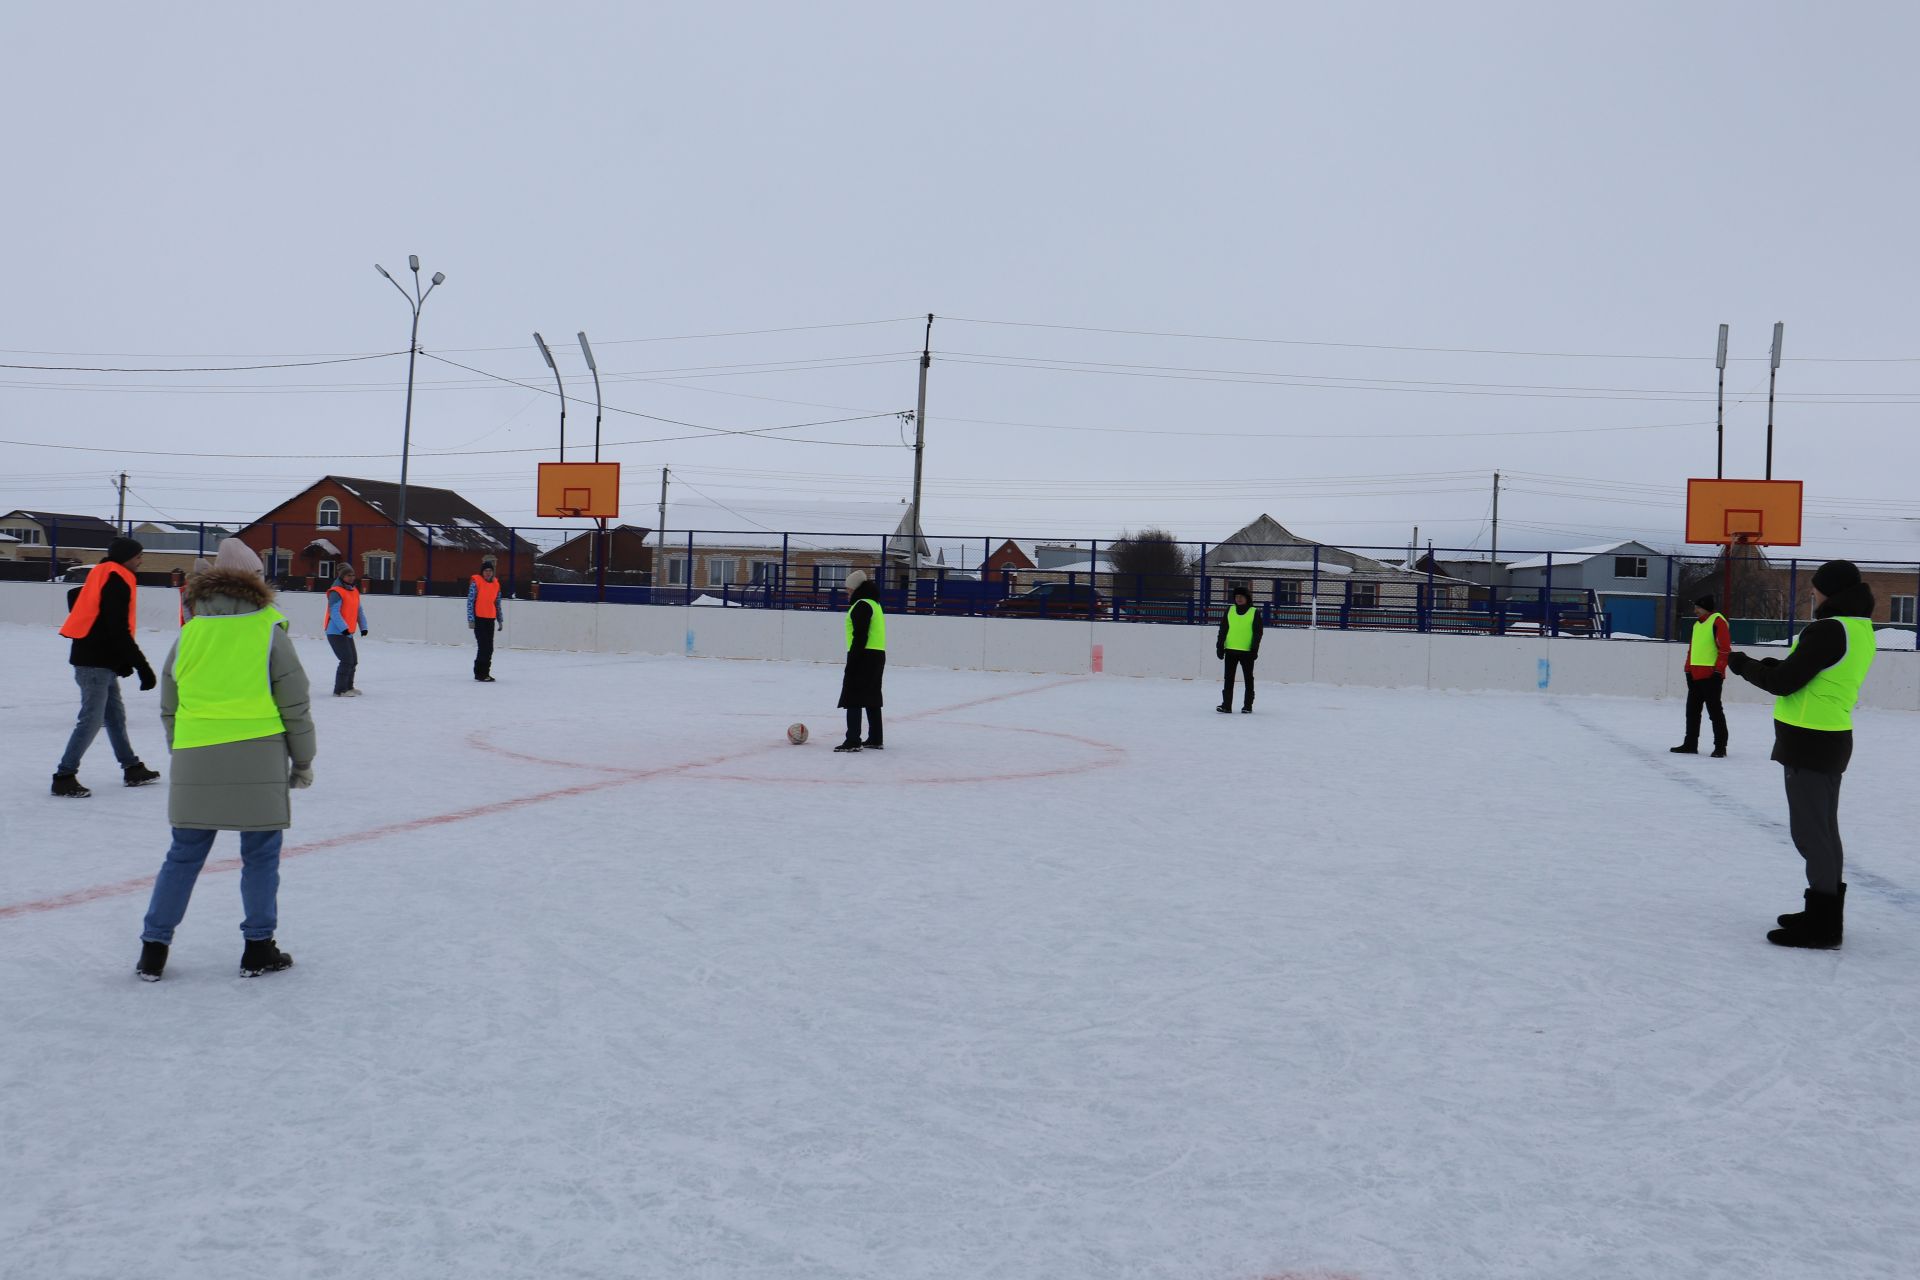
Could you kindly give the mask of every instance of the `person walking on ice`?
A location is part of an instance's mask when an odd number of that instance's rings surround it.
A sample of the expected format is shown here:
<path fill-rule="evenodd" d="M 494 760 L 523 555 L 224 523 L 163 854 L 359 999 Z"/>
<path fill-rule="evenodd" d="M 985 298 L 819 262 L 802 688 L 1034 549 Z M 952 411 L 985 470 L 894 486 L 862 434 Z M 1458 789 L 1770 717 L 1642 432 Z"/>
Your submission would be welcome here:
<path fill-rule="evenodd" d="M 847 656 L 838 706 L 846 710 L 846 739 L 833 749 L 837 752 L 858 752 L 864 749 L 884 750 L 882 719 L 883 694 L 882 689 L 886 658 L 886 620 L 875 583 L 864 570 L 853 570 L 845 580 L 851 600 L 845 616 Z M 868 735 L 864 742 L 861 737 L 861 714 L 865 711 Z"/>
<path fill-rule="evenodd" d="M 66 798 L 87 798 L 92 794 L 76 777 L 82 759 L 104 725 L 127 787 L 142 786 L 158 780 L 161 774 L 146 767 L 132 746 L 118 680 L 138 673 L 142 692 L 155 688 L 155 675 L 134 638 L 138 599 L 136 571 L 143 557 L 143 545 L 132 538 L 118 537 L 111 542 L 105 559 L 91 569 L 85 583 L 70 594 L 70 613 L 58 633 L 71 641 L 69 660 L 82 695 L 77 721 L 52 778 L 51 795 Z"/>
<path fill-rule="evenodd" d="M 495 560 L 488 558 L 482 561 L 481 573 L 471 578 L 467 601 L 468 626 L 476 635 L 476 655 L 474 665 L 474 680 L 481 682 L 495 682 L 491 670 L 495 631 L 505 627 L 500 585 L 495 575 Z"/>
<path fill-rule="evenodd" d="M 349 564 L 341 568 L 335 583 L 328 589 L 325 634 L 338 661 L 332 694 L 337 697 L 357 697 L 361 694 L 355 685 L 357 669 L 357 650 L 354 635 L 366 636 L 368 619 L 361 599 L 356 572 Z"/>
<path fill-rule="evenodd" d="M 1803 911 L 1782 915 L 1767 940 L 1781 946 L 1829 950 L 1841 946 L 1846 889 L 1838 815 L 1840 785 L 1853 750 L 1852 713 L 1878 648 L 1871 618 L 1875 603 L 1873 593 L 1851 561 L 1831 561 L 1814 572 L 1815 620 L 1797 637 L 1785 658 L 1756 659 L 1734 651 L 1728 663 L 1737 676 L 1776 696 L 1774 708 L 1775 744 L 1771 758 L 1783 765 L 1791 838 L 1804 860 L 1807 883 Z"/>
<path fill-rule="evenodd" d="M 1728 727 L 1722 703 L 1724 676 L 1731 650 L 1729 625 L 1725 616 L 1715 610 L 1715 598 L 1710 593 L 1695 600 L 1696 621 L 1691 634 L 1685 669 L 1688 685 L 1686 708 L 1685 737 L 1682 744 L 1669 750 L 1676 754 L 1697 754 L 1702 711 L 1703 707 L 1710 717 L 1714 736 L 1713 758 L 1723 758 L 1727 755 Z"/>
<path fill-rule="evenodd" d="M 1216 637 L 1216 656 L 1225 660 L 1223 695 L 1217 711 L 1231 715 L 1236 669 L 1244 676 L 1245 693 L 1240 712 L 1250 715 L 1254 698 L 1254 668 L 1264 631 L 1263 616 L 1253 605 L 1251 592 L 1246 586 L 1233 588 L 1231 605 L 1223 615 Z"/>
<path fill-rule="evenodd" d="M 240 832 L 243 951 L 239 976 L 252 977 L 287 969 L 293 960 L 275 945 L 281 835 L 291 824 L 290 790 L 311 786 L 316 745 L 308 682 L 288 630 L 288 619 L 275 607 L 257 554 L 234 538 L 222 543 L 213 568 L 188 582 L 190 617 L 163 668 L 161 710 L 173 758 L 168 809 L 173 839 L 151 892 L 135 974 L 148 982 L 161 980 L 173 936 L 187 909 L 194 886 L 219 830 Z"/>

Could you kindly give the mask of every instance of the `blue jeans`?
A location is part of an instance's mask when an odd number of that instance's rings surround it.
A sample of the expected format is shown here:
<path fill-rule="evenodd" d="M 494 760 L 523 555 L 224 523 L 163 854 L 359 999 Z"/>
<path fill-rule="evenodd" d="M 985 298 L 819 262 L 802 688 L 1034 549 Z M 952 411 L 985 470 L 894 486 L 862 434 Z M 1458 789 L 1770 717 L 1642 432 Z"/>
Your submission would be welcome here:
<path fill-rule="evenodd" d="M 142 941 L 169 944 L 187 909 L 193 887 L 211 849 L 217 832 L 173 827 L 173 842 L 154 885 L 142 934 Z M 240 886 L 245 917 L 240 928 L 248 941 L 272 939 L 277 922 L 277 894 L 282 831 L 240 832 L 243 865 Z"/>
<path fill-rule="evenodd" d="M 81 691 L 81 704 L 77 722 L 57 769 L 60 774 L 76 774 L 82 758 L 97 736 L 104 724 L 116 757 L 123 769 L 141 762 L 127 735 L 126 717 L 117 677 L 112 670 L 100 667 L 77 666 L 72 669 Z"/>

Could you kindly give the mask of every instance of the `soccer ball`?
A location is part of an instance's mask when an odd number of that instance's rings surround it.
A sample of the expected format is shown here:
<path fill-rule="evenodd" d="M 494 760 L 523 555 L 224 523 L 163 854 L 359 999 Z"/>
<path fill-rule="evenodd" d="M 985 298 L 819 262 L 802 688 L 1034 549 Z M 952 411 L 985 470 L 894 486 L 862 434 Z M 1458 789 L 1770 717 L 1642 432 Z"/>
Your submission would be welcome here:
<path fill-rule="evenodd" d="M 808 739 L 808 729 L 803 723 L 794 723 L 787 729 L 787 736 L 790 743 L 797 746 L 805 744 Z"/>

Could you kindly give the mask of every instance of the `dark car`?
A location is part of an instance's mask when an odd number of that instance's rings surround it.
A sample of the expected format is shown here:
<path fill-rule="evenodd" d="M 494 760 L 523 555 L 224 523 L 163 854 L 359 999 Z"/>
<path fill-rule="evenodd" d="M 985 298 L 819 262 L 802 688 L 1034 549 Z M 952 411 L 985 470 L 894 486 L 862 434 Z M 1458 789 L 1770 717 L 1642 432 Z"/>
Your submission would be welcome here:
<path fill-rule="evenodd" d="M 1089 583 L 1047 582 L 1036 585 L 1019 594 L 1007 597 L 996 604 L 995 613 L 1031 616 L 1082 617 L 1100 614 L 1106 607 L 1106 600 Z"/>

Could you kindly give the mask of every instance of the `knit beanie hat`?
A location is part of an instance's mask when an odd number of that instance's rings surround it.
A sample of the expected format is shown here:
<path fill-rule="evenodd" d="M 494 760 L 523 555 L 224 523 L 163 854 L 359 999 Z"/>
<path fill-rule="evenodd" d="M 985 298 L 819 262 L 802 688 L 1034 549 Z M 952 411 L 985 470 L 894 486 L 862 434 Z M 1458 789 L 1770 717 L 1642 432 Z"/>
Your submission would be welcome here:
<path fill-rule="evenodd" d="M 850 593 L 857 591 L 869 581 L 869 576 L 864 570 L 856 569 L 847 575 L 845 582 L 845 588 Z"/>
<path fill-rule="evenodd" d="M 1712 612 L 1715 607 L 1715 597 L 1710 593 L 1699 596 L 1694 602 L 1697 607 Z"/>
<path fill-rule="evenodd" d="M 106 558 L 110 561 L 124 565 L 143 553 L 143 544 L 133 538 L 121 536 L 113 539 L 108 549 Z"/>
<path fill-rule="evenodd" d="M 1813 575 L 1813 586 L 1824 595 L 1830 597 L 1862 583 L 1862 576 L 1856 565 L 1847 560 L 1834 560 L 1823 564 Z"/>
<path fill-rule="evenodd" d="M 264 566 L 258 554 L 248 545 L 236 538 L 222 540 L 212 566 L 217 569 L 241 571 L 264 577 Z"/>

